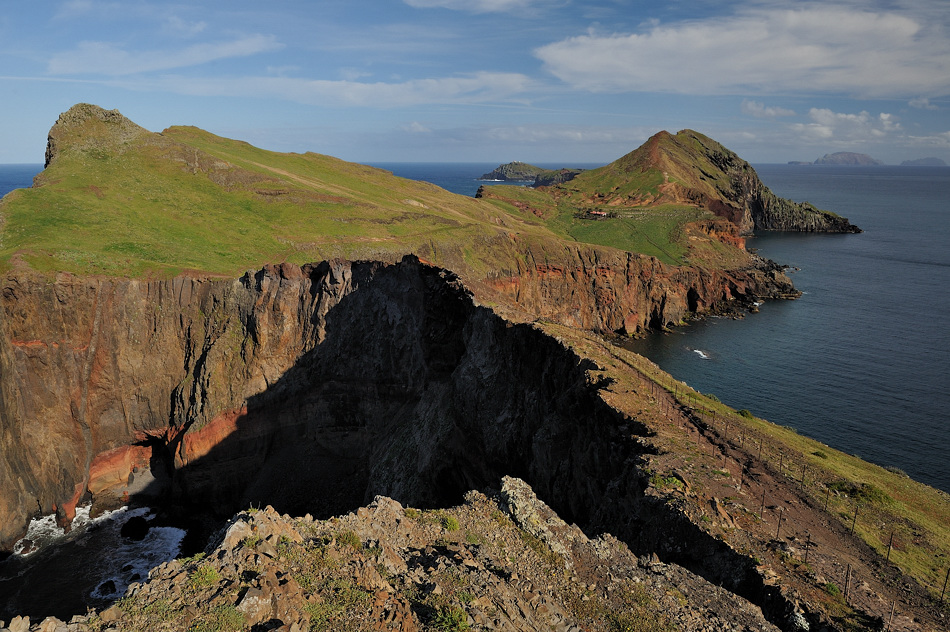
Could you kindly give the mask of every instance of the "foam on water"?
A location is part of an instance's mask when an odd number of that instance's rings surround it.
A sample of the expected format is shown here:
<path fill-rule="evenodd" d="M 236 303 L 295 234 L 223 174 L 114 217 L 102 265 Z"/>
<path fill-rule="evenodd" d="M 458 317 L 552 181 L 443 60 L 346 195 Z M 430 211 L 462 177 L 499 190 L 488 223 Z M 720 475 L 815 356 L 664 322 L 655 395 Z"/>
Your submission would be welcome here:
<path fill-rule="evenodd" d="M 90 524 L 95 524 L 109 519 L 112 515 L 125 509 L 105 512 L 95 519 L 91 519 L 91 506 L 81 506 L 76 508 L 76 515 L 68 532 L 57 524 L 56 515 L 52 514 L 35 518 L 30 521 L 26 535 L 20 540 L 16 542 L 13 548 L 13 555 L 26 557 L 53 543 L 66 537 L 71 533 L 79 533 Z"/>
<path fill-rule="evenodd" d="M 73 604 L 74 614 L 89 606 L 102 608 L 124 595 L 130 583 L 145 581 L 151 568 L 175 558 L 179 553 L 186 532 L 182 529 L 166 526 L 151 526 L 156 519 L 151 508 L 145 507 L 131 509 L 123 507 L 90 519 L 90 507 L 80 507 L 68 534 L 56 524 L 55 516 L 46 516 L 32 520 L 26 536 L 15 545 L 14 554 L 0 566 L 0 596 L 7 595 L 28 606 L 36 600 L 58 598 L 69 590 L 71 603 L 85 604 L 79 609 Z M 122 529 L 133 518 L 143 518 L 150 526 L 143 538 L 136 540 L 122 536 Z"/>
<path fill-rule="evenodd" d="M 121 529 L 131 518 L 140 516 L 151 522 L 154 518 L 150 508 L 140 508 L 126 512 L 110 522 L 109 528 L 114 532 L 116 545 L 102 563 L 102 580 L 92 592 L 91 597 L 105 600 L 118 598 L 123 595 L 131 583 L 144 581 L 151 569 L 160 564 L 175 558 L 180 551 L 180 546 L 186 531 L 172 527 L 151 527 L 143 539 L 137 542 L 120 536 Z"/>

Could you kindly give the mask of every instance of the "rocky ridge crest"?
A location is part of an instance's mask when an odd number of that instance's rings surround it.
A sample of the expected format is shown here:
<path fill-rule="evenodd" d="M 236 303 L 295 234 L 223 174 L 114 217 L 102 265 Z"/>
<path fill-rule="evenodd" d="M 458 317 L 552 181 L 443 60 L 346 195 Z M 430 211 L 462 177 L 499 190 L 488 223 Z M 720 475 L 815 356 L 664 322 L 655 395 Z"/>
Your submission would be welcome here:
<path fill-rule="evenodd" d="M 151 571 L 147 581 L 131 586 L 123 600 L 103 611 L 73 617 L 68 624 L 52 617 L 31 624 L 19 617 L 3 632 L 123 632 L 206 629 L 243 629 L 300 632 L 307 630 L 490 630 L 528 632 L 541 629 L 563 632 L 630 630 L 661 632 L 680 630 L 718 632 L 726 630 L 778 632 L 755 606 L 673 564 L 662 563 L 655 556 L 636 557 L 626 545 L 607 533 L 590 539 L 578 527 L 563 522 L 522 480 L 505 477 L 496 493 L 468 492 L 463 505 L 429 512 L 408 507 L 386 497 L 377 497 L 367 506 L 334 519 L 291 518 L 270 508 L 247 510 L 236 515 L 203 554 L 162 564 Z"/>

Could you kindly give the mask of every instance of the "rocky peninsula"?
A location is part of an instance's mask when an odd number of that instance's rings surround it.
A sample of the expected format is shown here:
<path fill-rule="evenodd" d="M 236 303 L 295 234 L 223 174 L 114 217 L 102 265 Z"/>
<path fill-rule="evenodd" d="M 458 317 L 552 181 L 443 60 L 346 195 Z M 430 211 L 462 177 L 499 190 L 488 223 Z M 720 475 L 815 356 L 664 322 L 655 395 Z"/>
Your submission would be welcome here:
<path fill-rule="evenodd" d="M 916 540 L 943 554 L 949 501 L 930 489 L 727 407 L 664 374 L 650 362 L 611 343 L 609 338 L 676 326 L 699 315 L 744 312 L 761 300 L 799 295 L 780 267 L 745 252 L 743 236 L 755 228 L 854 232 L 846 218 L 774 198 L 739 157 L 697 132 L 664 133 L 612 164 L 546 188 L 486 187 L 477 200 L 318 154 L 276 154 L 185 126 L 150 133 L 116 112 L 81 104 L 62 115 L 50 133 L 46 168 L 32 187 L 3 198 L 0 331 L 0 543 L 9 551 L 33 516 L 54 513 L 68 526 L 79 504 L 146 503 L 179 520 L 203 516 L 221 529 L 195 552 L 158 567 L 113 604 L 91 613 L 57 611 L 0 581 L 0 616 L 11 630 L 534 630 L 845 630 L 884 624 L 895 630 L 941 629 L 937 579 L 900 553 L 900 567 L 847 521 L 852 503 L 866 497 L 861 514 L 913 524 Z M 660 257 L 640 251 L 636 235 L 613 227 L 663 227 Z"/>

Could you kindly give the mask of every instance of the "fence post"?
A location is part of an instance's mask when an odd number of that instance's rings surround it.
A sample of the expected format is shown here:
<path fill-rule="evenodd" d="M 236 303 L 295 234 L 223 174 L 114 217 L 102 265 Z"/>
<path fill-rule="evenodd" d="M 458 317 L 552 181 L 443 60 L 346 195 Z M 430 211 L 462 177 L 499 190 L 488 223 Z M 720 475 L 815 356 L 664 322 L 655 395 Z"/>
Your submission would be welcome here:
<path fill-rule="evenodd" d="M 856 523 L 856 517 L 857 519 L 859 505 L 856 502 L 855 507 L 855 511 L 850 531 L 852 535 L 854 534 Z"/>
<path fill-rule="evenodd" d="M 760 515 L 762 520 L 764 521 L 764 515 L 766 500 L 766 491 L 763 490 L 761 508 Z"/>
<path fill-rule="evenodd" d="M 852 571 L 852 567 L 851 564 L 847 564 L 847 569 L 845 583 L 844 597 L 846 604 L 848 601 L 850 587 Z"/>
<path fill-rule="evenodd" d="M 889 557 L 891 552 L 894 534 L 894 533 L 893 529 L 890 535 L 890 536 L 888 545 L 886 558 L 886 562 L 889 562 Z"/>
<path fill-rule="evenodd" d="M 885 631 L 886 632 L 890 630 L 891 623 L 892 623 L 896 607 L 896 601 L 892 602 L 892 607 L 890 615 L 886 626 Z"/>
<path fill-rule="evenodd" d="M 811 542 L 811 537 L 809 533 L 805 546 L 805 549 L 804 564 L 807 564 L 808 559 L 808 555 Z"/>
<path fill-rule="evenodd" d="M 940 602 L 942 606 L 948 583 L 949 581 L 950 583 L 950 568 L 948 568 L 947 574 L 941 595 Z"/>
<path fill-rule="evenodd" d="M 782 521 L 784 510 L 784 508 L 780 508 L 780 511 L 778 517 L 778 523 L 776 535 L 776 540 L 780 539 L 779 538 Z"/>

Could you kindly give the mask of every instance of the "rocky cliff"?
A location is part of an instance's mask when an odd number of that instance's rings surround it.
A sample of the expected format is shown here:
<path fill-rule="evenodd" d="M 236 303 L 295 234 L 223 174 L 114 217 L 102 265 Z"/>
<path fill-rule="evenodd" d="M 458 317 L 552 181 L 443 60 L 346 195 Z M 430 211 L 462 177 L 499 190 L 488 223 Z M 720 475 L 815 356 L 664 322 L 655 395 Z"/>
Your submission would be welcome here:
<path fill-rule="evenodd" d="M 30 514 L 55 511 L 68 523 L 80 500 L 106 504 L 140 498 L 185 512 L 212 512 L 222 518 L 249 504 L 270 503 L 289 513 L 329 516 L 356 507 L 380 493 L 429 508 L 458 502 L 465 490 L 489 487 L 506 474 L 523 476 L 567 518 L 595 532 L 609 527 L 628 538 L 669 510 L 643 499 L 638 456 L 651 450 L 636 443 L 648 429 L 604 402 L 588 372 L 592 364 L 530 324 L 514 324 L 477 305 L 454 274 L 408 259 L 397 265 L 341 262 L 269 268 L 230 282 L 180 278 L 165 282 L 60 277 L 49 282 L 9 278 L 4 289 L 3 346 L 5 386 L 2 435 L 4 479 L 18 484 L 3 487 L 5 542 L 17 538 Z M 743 586 L 750 579 L 740 573 L 728 580 Z M 728 578 L 710 569 L 720 583 Z"/>
<path fill-rule="evenodd" d="M 506 500 L 512 520 L 528 533 L 522 538 L 542 559 L 565 559 L 588 584 L 636 573 L 629 552 L 651 556 L 644 567 L 673 577 L 648 587 L 656 599 L 671 582 L 696 587 L 671 613 L 683 621 L 696 621 L 698 603 L 707 604 L 701 622 L 766 619 L 785 630 L 821 629 L 831 621 L 811 592 L 821 575 L 799 577 L 782 569 L 773 525 L 753 519 L 763 493 L 808 516 L 802 522 L 817 526 L 821 518 L 791 486 L 763 487 L 775 474 L 754 461 L 753 446 L 740 452 L 654 383 L 649 364 L 571 327 L 514 322 L 479 304 L 453 273 L 409 258 L 397 264 L 337 261 L 307 266 L 272 266 L 234 281 L 182 277 L 166 281 L 8 277 L 4 290 L 2 462 L 4 477 L 4 529 L 9 543 L 31 512 L 57 510 L 66 521 L 78 500 L 104 504 L 139 500 L 187 515 L 206 512 L 225 518 L 242 507 L 272 505 L 289 514 L 327 517 L 351 511 L 380 494 L 426 509 L 458 504 L 468 490 L 491 490 L 506 476 L 520 476 L 562 519 L 591 535 L 609 531 L 619 539 L 615 569 L 573 549 L 588 541 L 547 516 L 548 532 Z M 339 520 L 306 528 L 302 550 L 292 551 L 294 523 L 244 536 L 213 552 L 214 573 L 182 561 L 155 571 L 153 584 L 108 616 L 116 625 L 137 627 L 159 607 L 181 610 L 166 628 L 237 608 L 247 616 L 275 616 L 284 624 L 305 621 L 306 604 L 337 603 L 340 580 L 331 568 L 309 570 L 296 555 L 328 555 L 354 569 L 353 589 L 378 596 L 383 630 L 397 618 L 408 625 L 431 624 L 440 602 L 428 602 L 418 590 L 449 581 L 428 568 L 449 569 L 429 548 L 445 547 L 445 535 L 397 536 L 401 551 L 385 559 L 415 568 L 414 547 L 424 552 L 423 575 L 405 576 L 387 590 L 344 545 L 326 545 L 338 535 Z M 517 616 L 519 584 L 486 588 L 478 574 L 466 579 L 486 601 L 463 608 L 467 616 L 494 618 L 490 604 L 497 600 L 514 608 L 495 628 L 588 620 L 597 630 L 610 619 L 578 606 L 571 583 L 544 588 L 545 610 L 529 595 L 530 609 Z M 576 270 L 527 273 L 536 306 L 561 304 L 567 296 L 556 288 L 592 286 L 613 294 L 626 277 L 603 266 L 583 276 Z M 378 533 L 400 533 L 376 504 L 346 523 L 370 549 L 397 546 Z M 726 461 L 746 464 L 745 492 L 717 491 Z M 217 586 L 205 607 L 189 609 L 174 586 L 195 590 Z M 493 515 L 485 501 L 469 495 L 483 510 L 449 515 L 477 535 L 475 523 Z M 851 545 L 828 525 L 810 527 L 814 538 L 828 530 L 838 551 Z M 460 557 L 492 569 L 491 554 L 459 550 Z M 504 545 L 508 562 L 522 574 L 525 557 Z M 352 604 L 334 613 L 348 621 L 365 611 Z M 48 615 L 41 609 L 14 608 L 9 614 Z M 699 283 L 687 290 L 687 302 L 699 298 Z M 774 556 L 779 575 L 761 566 Z M 715 494 L 730 494 L 729 511 Z M 499 527 L 489 537 L 507 538 Z"/>
<path fill-rule="evenodd" d="M 152 629 L 185 630 L 217 625 L 214 629 L 347 630 L 459 630 L 554 631 L 631 629 L 646 632 L 749 630 L 776 632 L 780 629 L 766 621 L 758 607 L 674 564 L 665 564 L 654 556 L 636 557 L 626 545 L 606 533 L 591 539 L 575 525 L 567 525 L 520 480 L 506 477 L 490 496 L 477 492 L 466 493 L 464 505 L 425 512 L 379 496 L 368 506 L 331 521 L 283 516 L 271 508 L 241 512 L 231 520 L 204 556 L 172 561 L 153 569 L 147 581 L 134 584 L 120 603 L 94 614 L 69 617 L 70 626 L 52 617 L 33 624 L 31 631 L 91 632 L 103 624 L 118 632 Z M 28 623 L 19 616 L 10 629 L 25 632 Z"/>
<path fill-rule="evenodd" d="M 309 371 L 322 374 L 319 400 L 334 400 L 349 414 L 371 404 L 400 408 L 419 394 L 444 355 L 456 347 L 470 347 L 463 341 L 469 316 L 448 317 L 471 309 L 459 282 L 432 284 L 449 273 L 408 261 L 394 267 L 379 264 L 339 262 L 300 267 L 289 265 L 270 267 L 232 282 L 185 276 L 163 281 L 12 274 L 3 285 L 0 354 L 3 364 L 1 458 L 7 483 L 0 491 L 2 541 L 7 548 L 22 532 L 29 515 L 57 511 L 67 523 L 81 498 L 123 488 L 133 468 L 150 463 L 158 477 L 198 460 L 227 438 L 251 452 L 227 467 L 233 475 L 197 473 L 173 480 L 175 493 L 216 481 L 236 483 L 217 497 L 239 500 L 248 484 L 241 476 L 259 466 L 266 453 L 259 438 L 274 432 L 306 434 L 334 415 L 305 397 L 287 398 L 286 391 L 303 388 L 315 378 L 298 378 Z M 687 314 L 747 303 L 772 293 L 794 291 L 778 270 L 740 274 L 669 268 L 649 258 L 600 258 L 597 251 L 578 251 L 575 267 L 537 263 L 482 282 L 484 296 L 507 302 L 512 313 L 528 313 L 581 328 L 635 332 L 675 324 Z M 444 312 L 439 330 L 447 349 L 428 349 L 418 339 L 435 320 L 424 311 Z M 346 503 L 363 500 L 368 479 L 355 480 Z M 327 339 L 327 327 L 340 322 L 353 337 Z M 353 355 L 353 349 L 375 358 L 375 367 L 344 366 L 368 359 Z M 340 447 L 372 444 L 372 439 L 355 434 Z M 435 297 L 450 291 L 456 294 L 451 310 Z M 369 417 L 398 418 L 395 412 L 375 407 Z M 473 486 L 465 475 L 452 485 L 455 492 Z M 290 400 L 312 412 L 287 409 Z M 381 337 L 380 348 L 373 347 L 372 332 Z M 400 319 L 412 309 L 417 321 Z M 363 383 L 372 372 L 380 382 Z M 320 361 L 320 368 L 300 364 Z M 388 393 L 396 399 L 383 405 Z"/>

